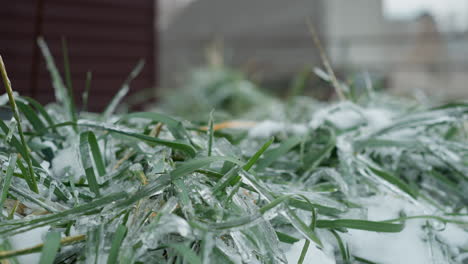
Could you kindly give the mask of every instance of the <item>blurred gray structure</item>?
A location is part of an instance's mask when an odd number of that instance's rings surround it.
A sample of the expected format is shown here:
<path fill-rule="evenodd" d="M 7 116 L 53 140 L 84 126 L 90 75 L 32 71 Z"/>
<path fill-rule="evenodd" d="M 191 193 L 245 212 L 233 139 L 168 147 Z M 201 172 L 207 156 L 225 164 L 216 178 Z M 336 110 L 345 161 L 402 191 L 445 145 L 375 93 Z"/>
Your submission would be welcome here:
<path fill-rule="evenodd" d="M 161 23 L 166 27 L 161 30 L 161 82 L 166 85 L 174 76 L 174 72 L 183 73 L 194 65 L 204 62 L 207 47 L 215 41 L 222 42 L 226 62 L 230 65 L 251 67 L 266 72 L 270 75 L 290 73 L 291 69 L 297 69 L 303 67 L 306 63 L 317 62 L 317 53 L 307 32 L 306 19 L 311 19 L 320 32 L 322 28 L 322 2 L 318 0 L 293 0 L 289 1 L 279 0 L 201 0 L 190 2 L 179 0 L 166 5 L 166 7 L 185 7 L 180 11 L 168 11 L 178 16 L 168 24 L 167 20 Z"/>
<path fill-rule="evenodd" d="M 299 71 L 306 65 L 320 66 L 317 50 L 314 46 L 305 21 L 309 18 L 317 30 L 335 69 L 342 72 L 369 71 L 378 73 L 385 76 L 391 89 L 398 93 L 411 93 L 416 89 L 420 89 L 430 94 L 442 94 L 446 97 L 468 96 L 468 89 L 465 85 L 468 81 L 468 32 L 440 32 L 435 22 L 429 14 L 406 20 L 390 20 L 384 16 L 383 5 L 381 0 L 250 0 L 160 0 L 162 19 L 160 33 L 161 47 L 160 68 L 162 85 L 170 85 L 179 76 L 194 66 L 206 63 L 204 55 L 207 47 L 215 40 L 223 39 L 226 64 L 257 70 L 265 73 L 264 77 L 275 78 L 291 75 Z"/>

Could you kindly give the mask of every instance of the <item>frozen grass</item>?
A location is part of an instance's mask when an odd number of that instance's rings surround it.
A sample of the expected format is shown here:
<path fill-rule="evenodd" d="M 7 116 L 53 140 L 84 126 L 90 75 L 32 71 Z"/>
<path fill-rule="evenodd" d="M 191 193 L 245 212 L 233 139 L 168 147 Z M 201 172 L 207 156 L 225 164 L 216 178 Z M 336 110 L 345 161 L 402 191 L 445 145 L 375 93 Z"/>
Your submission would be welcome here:
<path fill-rule="evenodd" d="M 123 89 L 103 114 L 78 112 L 70 95 L 72 81 L 63 82 L 44 43 L 40 43 L 53 79 L 57 102 L 44 107 L 32 99 L 16 95 L 9 89 L 6 72 L 2 65 L 2 73 L 16 121 L 1 121 L 0 159 L 2 168 L 1 187 L 0 258 L 15 263 L 27 254 L 40 253 L 39 263 L 286 263 L 396 263 L 423 263 L 462 263 L 467 257 L 468 148 L 466 127 L 468 103 L 459 103 L 430 107 L 374 93 L 369 87 L 357 96 L 352 87 L 343 89 L 344 101 L 329 104 L 319 103 L 308 98 L 292 95 L 284 103 L 261 92 L 239 73 L 223 69 L 211 69 L 196 73 L 184 92 L 167 96 L 159 111 L 116 114 L 117 107 L 140 66 L 131 74 Z M 20 242 L 39 235 L 44 243 L 33 245 Z"/>

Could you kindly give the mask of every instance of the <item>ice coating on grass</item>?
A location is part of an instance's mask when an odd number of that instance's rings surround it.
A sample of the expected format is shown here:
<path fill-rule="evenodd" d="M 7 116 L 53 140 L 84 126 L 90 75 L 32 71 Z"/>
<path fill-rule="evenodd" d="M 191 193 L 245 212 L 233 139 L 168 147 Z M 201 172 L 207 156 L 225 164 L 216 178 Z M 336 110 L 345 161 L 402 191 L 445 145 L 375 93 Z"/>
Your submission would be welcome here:
<path fill-rule="evenodd" d="M 14 134 L 15 136 L 17 133 L 17 123 L 16 119 L 12 118 L 8 126 L 9 131 L 8 132 L 5 138 L 5 139 L 8 143 L 12 138 Z"/>
<path fill-rule="evenodd" d="M 182 253 L 170 246 L 176 244 L 201 257 L 202 263 L 254 263 L 296 263 L 307 236 L 311 244 L 304 263 L 341 264 L 341 257 L 336 240 L 325 227 L 309 227 L 314 212 L 320 220 L 385 220 L 398 217 L 401 210 L 409 216 L 416 215 L 444 216 L 442 212 L 457 212 L 466 200 L 466 179 L 468 151 L 461 130 L 450 133 L 454 126 L 462 127 L 464 121 L 460 117 L 467 108 L 430 110 L 423 107 L 410 109 L 410 104 L 390 103 L 378 96 L 376 101 L 365 102 L 359 99 L 332 103 L 318 103 L 305 97 L 291 98 L 284 104 L 276 100 L 260 100 L 253 84 L 235 77 L 219 86 L 212 86 L 207 94 L 200 88 L 191 100 L 184 100 L 183 104 L 203 103 L 203 107 L 188 107 L 198 119 L 182 123 L 188 133 L 181 142 L 194 148 L 189 157 L 179 149 L 157 141 L 166 139 L 173 140 L 172 131 L 164 124 L 158 136 L 154 133 L 156 122 L 135 117 L 123 121 L 120 115 L 114 113 L 121 96 L 113 103 L 106 119 L 100 114 L 81 113 L 76 130 L 70 123 L 57 128 L 58 134 L 50 129 L 45 136 L 35 136 L 28 120 L 24 120 L 39 185 L 39 194 L 31 193 L 23 179 L 15 177 L 10 192 L 27 207 L 22 214 L 30 215 L 19 223 L 6 221 L 0 223 L 0 232 L 7 235 L 23 231 L 42 224 L 57 226 L 72 220 L 72 234 L 86 234 L 88 240 L 72 246 L 82 260 L 105 262 L 117 227 L 125 224 L 127 232 L 118 254 L 125 262 L 172 263 L 184 258 Z M 466 229 L 463 225 L 445 224 L 435 220 L 413 220 L 406 221 L 406 228 L 402 233 L 390 234 L 348 229 L 348 233 L 337 232 L 349 247 L 352 260 L 354 255 L 381 263 L 429 263 L 452 258 L 462 260 L 466 246 Z M 249 170 L 219 160 L 190 168 L 207 157 L 208 135 L 198 127 L 206 124 L 207 119 L 201 112 L 217 108 L 220 122 L 235 120 L 257 120 L 254 127 L 216 130 L 211 156 L 231 157 L 246 163 L 273 135 L 274 141 Z M 88 178 L 84 174 L 78 149 L 79 135 L 89 130 L 95 133 L 105 168 L 105 175 L 97 175 L 101 197 L 91 192 Z M 277 157 L 263 169 L 259 164 L 293 135 L 304 140 Z M 67 110 L 59 105 L 50 105 L 45 108 L 55 123 L 69 122 Z M 248 97 L 247 106 L 223 106 L 240 94 Z M 97 171 L 94 153 L 90 153 L 87 168 Z M 187 174 L 173 177 L 172 171 L 188 165 Z M 395 177 L 389 179 L 375 173 L 369 167 L 374 167 Z M 418 195 L 407 194 L 403 184 L 419 189 Z M 42 216 L 30 216 L 32 212 L 45 209 L 52 212 Z M 92 204 L 110 195 L 119 195 L 98 205 Z M 416 255 L 403 259 L 401 252 L 409 250 Z M 241 115 L 230 112 L 229 107 L 240 111 L 250 108 Z M 15 202 L 9 197 L 7 207 L 10 211 Z M 61 190 L 66 194 L 62 201 L 56 194 Z M 0 160 L 4 163 L 8 160 L 0 152 Z M 65 217 L 53 218 L 59 213 L 66 213 Z M 47 163 L 53 156 L 49 174 Z M 277 230 L 288 236 L 280 238 Z M 7 151 L 15 148 L 5 144 Z M 315 244 L 324 244 L 320 250 Z M 322 130 L 330 131 L 325 137 Z"/>

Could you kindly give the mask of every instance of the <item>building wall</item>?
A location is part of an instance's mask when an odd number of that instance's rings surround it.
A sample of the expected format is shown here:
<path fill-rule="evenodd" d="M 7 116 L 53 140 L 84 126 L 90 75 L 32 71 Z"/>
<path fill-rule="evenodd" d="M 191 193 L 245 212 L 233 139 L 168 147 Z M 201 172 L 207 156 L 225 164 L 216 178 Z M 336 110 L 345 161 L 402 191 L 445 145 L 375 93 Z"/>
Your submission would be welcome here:
<path fill-rule="evenodd" d="M 174 20 L 161 31 L 161 80 L 166 86 L 192 68 L 206 62 L 205 55 L 206 48 L 215 39 L 224 39 L 224 53 L 227 64 L 239 67 L 247 66 L 263 73 L 264 78 L 274 78 L 291 75 L 299 71 L 306 65 L 322 66 L 306 24 L 306 19 L 311 18 L 318 31 L 335 69 L 342 72 L 372 71 L 386 77 L 392 90 L 401 93 L 410 93 L 416 88 L 420 88 L 431 94 L 442 93 L 450 97 L 468 94 L 464 85 L 468 80 L 468 56 L 463 56 L 468 50 L 468 34 L 448 34 L 439 32 L 436 24 L 429 25 L 434 28 L 430 34 L 425 33 L 428 25 L 417 19 L 409 20 L 389 20 L 385 17 L 381 0 L 294 0 L 290 1 L 278 0 L 196 0 L 184 8 Z M 188 0 L 178 0 L 186 5 Z"/>
<path fill-rule="evenodd" d="M 72 1 L 58 0 L 17 0 L 3 2 L 0 9 L 0 51 L 5 61 L 11 80 L 14 89 L 25 95 L 31 96 L 44 103 L 54 101 L 54 91 L 43 59 L 36 42 L 38 36 L 43 36 L 55 58 L 58 67 L 63 73 L 62 38 L 66 38 L 69 53 L 71 72 L 75 97 L 79 104 L 85 86 L 86 72 L 91 71 L 93 75 L 91 86 L 89 106 L 91 110 L 100 110 L 110 101 L 114 94 L 118 91 L 132 69 L 141 58 L 145 59 L 146 64 L 142 73 L 132 84 L 132 92 L 153 87 L 155 83 L 155 37 L 154 21 L 155 15 L 155 0 L 139 0 L 135 1 L 117 0 L 76 0 Z"/>
<path fill-rule="evenodd" d="M 366 71 L 377 72 L 386 77 L 390 90 L 396 93 L 405 94 L 410 94 L 417 90 L 423 91 L 430 95 L 440 95 L 447 98 L 453 98 L 468 97 L 468 90 L 465 85 L 468 81 L 468 56 L 464 56 L 468 51 L 468 34 L 460 33 L 440 32 L 439 27 L 432 18 L 428 16 L 406 20 L 388 20 L 383 16 L 382 0 L 326 0 L 325 30 L 327 39 L 327 49 L 335 68 L 351 71 Z"/>

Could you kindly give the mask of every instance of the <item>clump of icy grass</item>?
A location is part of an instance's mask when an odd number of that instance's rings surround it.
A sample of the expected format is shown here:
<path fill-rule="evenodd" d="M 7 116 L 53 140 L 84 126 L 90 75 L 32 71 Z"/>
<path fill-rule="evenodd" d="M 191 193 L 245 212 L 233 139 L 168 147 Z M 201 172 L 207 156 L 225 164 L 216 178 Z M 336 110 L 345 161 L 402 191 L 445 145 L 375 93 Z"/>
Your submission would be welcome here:
<path fill-rule="evenodd" d="M 306 179 L 298 180 L 298 185 L 289 183 L 290 188 L 305 189 L 300 184 L 311 181 L 319 185 L 324 180 L 333 180 L 339 186 L 347 185 L 346 190 L 341 186 L 342 193 L 348 201 L 359 204 L 359 209 L 350 209 L 343 215 L 374 221 L 400 220 L 411 219 L 405 222 L 405 227 L 401 232 L 393 233 L 370 232 L 364 228 L 350 229 L 341 236 L 347 246 L 342 261 L 351 261 L 379 263 L 458 263 L 467 257 L 465 253 L 468 243 L 468 236 L 466 229 L 468 193 L 467 176 L 466 118 L 467 114 L 466 104 L 449 105 L 422 111 L 411 111 L 385 104 L 361 106 L 349 101 L 330 105 L 310 114 L 310 121 L 303 125 L 309 128 L 309 133 L 325 128 L 333 131 L 333 140 L 336 153 L 328 153 L 328 159 L 335 158 L 338 165 L 330 175 L 330 168 L 317 166 L 305 175 L 294 175 Z M 298 132 L 295 124 L 288 127 L 283 122 L 262 122 L 248 131 L 251 137 L 287 134 L 304 136 L 302 131 Z M 317 263 L 335 263 L 335 254 L 323 246 L 322 250 L 314 248 L 306 255 L 305 260 Z M 286 255 L 289 261 L 297 261 L 303 252 L 304 239 L 291 246 Z M 323 236 L 328 243 L 332 243 L 333 237 Z"/>
<path fill-rule="evenodd" d="M 165 105 L 163 110 L 174 115 L 158 112 L 116 113 L 116 107 L 128 89 L 129 82 L 137 73 L 132 73 L 123 88 L 102 115 L 78 112 L 50 57 L 46 56 L 54 81 L 58 102 L 44 107 L 32 99 L 15 96 L 22 121 L 0 121 L 2 133 L 0 160 L 2 168 L 1 187 L 0 258 L 30 262 L 25 256 L 32 253 L 44 263 L 267 263 L 461 263 L 467 259 L 467 198 L 468 153 L 466 128 L 468 104 L 452 104 L 430 108 L 374 99 L 326 104 L 320 104 L 305 98 L 292 98 L 283 103 L 259 92 L 252 83 L 231 72 L 213 71 L 214 81 L 206 71 L 193 83 L 200 94 L 192 103 L 194 107 L 187 116 L 192 122 L 182 120 L 174 114 L 186 115 L 187 108 Z M 222 115 L 208 114 L 214 106 L 222 105 L 228 103 Z M 256 122 L 220 122 L 224 120 L 251 120 Z M 21 126 L 25 141 L 14 131 Z M 206 114 L 193 117 L 195 108 Z"/>

